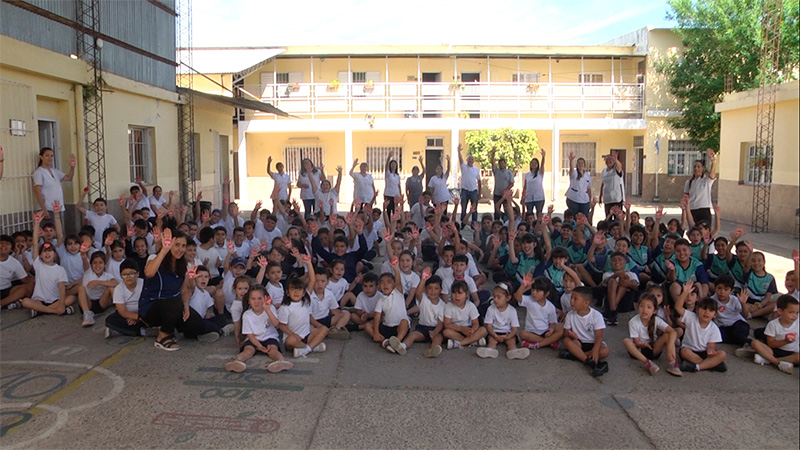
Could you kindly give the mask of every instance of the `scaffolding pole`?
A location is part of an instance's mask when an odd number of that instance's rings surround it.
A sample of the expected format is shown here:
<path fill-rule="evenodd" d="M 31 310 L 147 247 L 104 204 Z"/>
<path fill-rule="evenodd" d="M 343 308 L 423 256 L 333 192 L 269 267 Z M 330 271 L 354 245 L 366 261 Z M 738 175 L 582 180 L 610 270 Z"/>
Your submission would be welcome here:
<path fill-rule="evenodd" d="M 96 37 L 100 30 L 100 0 L 76 0 L 77 14 L 78 23 L 93 32 L 90 34 L 78 29 L 78 57 L 88 63 L 90 67 L 90 80 L 83 88 L 83 112 L 85 143 L 87 182 L 90 198 L 102 197 L 107 199 L 105 158 L 104 145 L 103 96 L 102 62 L 101 57 L 102 40 Z"/>
<path fill-rule="evenodd" d="M 773 169 L 775 109 L 780 58 L 781 28 L 783 7 L 782 0 L 762 0 L 762 36 L 760 56 L 760 74 L 757 109 L 756 140 L 756 159 L 759 163 L 756 167 L 751 228 L 752 232 L 769 232 L 769 224 L 771 184 Z"/>
<path fill-rule="evenodd" d="M 192 72 L 192 9 L 191 0 L 179 0 L 177 4 L 176 45 L 178 57 L 178 87 L 186 89 L 181 92 L 181 103 L 178 109 L 179 131 L 179 154 L 180 196 L 182 204 L 189 205 L 196 200 L 196 192 L 195 179 L 198 178 L 194 134 L 194 114 L 192 89 L 193 85 Z"/>

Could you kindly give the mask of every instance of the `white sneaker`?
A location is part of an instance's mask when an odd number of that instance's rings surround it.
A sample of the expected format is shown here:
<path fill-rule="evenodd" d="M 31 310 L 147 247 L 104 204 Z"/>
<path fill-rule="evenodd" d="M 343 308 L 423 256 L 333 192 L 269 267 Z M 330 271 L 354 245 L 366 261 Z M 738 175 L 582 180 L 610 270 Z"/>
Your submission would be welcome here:
<path fill-rule="evenodd" d="M 778 369 L 788 374 L 793 374 L 793 365 L 791 362 L 785 361 L 780 361 L 778 365 Z"/>
<path fill-rule="evenodd" d="M 487 344 L 487 342 L 485 338 L 480 338 L 477 344 L 480 347 L 485 347 Z"/>
<path fill-rule="evenodd" d="M 452 339 L 448 339 L 448 341 L 447 346 L 448 350 L 456 349 L 460 349 L 462 347 L 461 346 L 460 342 Z"/>
<path fill-rule="evenodd" d="M 228 324 L 221 328 L 223 335 L 228 336 L 232 334 L 235 330 L 234 324 Z"/>
<path fill-rule="evenodd" d="M 295 348 L 293 351 L 293 357 L 296 358 L 300 358 L 304 357 L 310 353 L 311 352 L 304 347 L 302 348 Z"/>
<path fill-rule="evenodd" d="M 392 347 L 389 344 L 389 339 L 384 339 L 384 340 L 381 344 L 381 346 L 389 352 L 392 353 L 396 353 L 396 350 Z"/>
<path fill-rule="evenodd" d="M 215 332 L 211 332 L 207 333 L 201 334 L 197 337 L 198 341 L 206 343 L 211 343 L 216 342 L 219 338 L 220 337 L 219 333 Z"/>
<path fill-rule="evenodd" d="M 530 349 L 526 348 L 514 348 L 516 349 L 509 350 L 506 355 L 509 360 L 520 359 L 526 359 L 530 354 Z"/>
<path fill-rule="evenodd" d="M 7 304 L 7 309 L 10 310 L 22 308 L 22 305 L 20 301 L 16 301 L 12 303 L 8 305 Z"/>
<path fill-rule="evenodd" d="M 477 349 L 477 355 L 482 358 L 497 358 L 499 352 L 495 349 L 490 348 L 486 347 L 481 347 Z"/>
<path fill-rule="evenodd" d="M 402 347 L 402 343 L 396 336 L 392 336 L 389 340 L 389 346 L 395 350 L 399 355 L 405 355 L 407 352 L 406 348 Z"/>
<path fill-rule="evenodd" d="M 94 313 L 91 311 L 86 310 L 83 314 L 83 318 L 82 327 L 89 327 L 95 324 Z"/>
<path fill-rule="evenodd" d="M 319 344 L 312 349 L 312 352 L 321 353 L 321 352 L 325 352 L 327 348 L 326 344 L 324 342 Z"/>
<path fill-rule="evenodd" d="M 753 358 L 754 363 L 761 365 L 768 365 L 771 363 L 759 354 L 755 354 Z"/>
<path fill-rule="evenodd" d="M 72 306 L 67 306 L 65 309 L 64 315 L 70 315 L 74 314 L 75 310 Z"/>
<path fill-rule="evenodd" d="M 756 352 L 750 345 L 746 344 L 745 345 L 741 347 L 736 349 L 734 353 L 736 357 L 745 358 L 755 357 Z"/>
<path fill-rule="evenodd" d="M 246 365 L 244 362 L 237 360 L 232 360 L 225 364 L 224 366 L 227 371 L 238 373 L 244 372 L 246 369 Z"/>
<path fill-rule="evenodd" d="M 285 360 L 281 360 L 279 361 L 274 361 L 267 366 L 267 370 L 271 373 L 277 373 L 282 371 L 289 370 L 293 368 L 293 363 Z"/>
<path fill-rule="evenodd" d="M 119 336 L 122 334 L 108 327 L 106 327 L 104 333 L 105 339 L 108 339 L 115 336 Z"/>
<path fill-rule="evenodd" d="M 423 354 L 426 358 L 434 358 L 440 355 L 442 351 L 442 347 L 440 345 L 436 345 L 429 348 L 424 351 Z"/>

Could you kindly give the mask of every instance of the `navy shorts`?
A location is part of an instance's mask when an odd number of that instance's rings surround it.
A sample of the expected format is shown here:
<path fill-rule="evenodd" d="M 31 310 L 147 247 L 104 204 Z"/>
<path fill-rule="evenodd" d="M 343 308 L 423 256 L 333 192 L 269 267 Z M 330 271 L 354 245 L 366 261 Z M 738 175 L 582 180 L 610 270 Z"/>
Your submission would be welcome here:
<path fill-rule="evenodd" d="M 421 333 L 424 337 L 424 340 L 420 342 L 426 343 L 431 342 L 430 333 L 432 331 L 437 327 L 424 326 L 424 325 L 417 324 L 414 331 Z"/>
<path fill-rule="evenodd" d="M 91 304 L 90 309 L 93 313 L 98 314 L 104 312 L 108 307 L 104 308 L 100 305 L 100 301 L 98 300 L 90 300 Z"/>
<path fill-rule="evenodd" d="M 330 327 L 331 325 L 332 315 L 329 315 L 321 319 L 314 319 L 322 325 L 326 327 Z"/>
<path fill-rule="evenodd" d="M 795 354 L 795 352 L 787 351 L 780 348 L 773 348 L 772 350 L 775 358 L 782 358 L 790 356 Z"/>
<path fill-rule="evenodd" d="M 654 354 L 652 349 L 646 348 L 641 348 L 639 349 L 643 356 L 649 360 L 650 360 L 654 361 L 659 359 L 662 353 Z M 628 353 L 631 359 L 636 359 L 629 351 Z"/>
<path fill-rule="evenodd" d="M 589 343 L 581 342 L 581 348 L 584 353 L 587 353 L 591 351 L 594 347 L 595 343 Z"/>
<path fill-rule="evenodd" d="M 275 345 L 280 353 L 280 346 L 278 340 L 270 338 L 262 341 L 259 341 L 262 346 L 267 347 L 270 345 Z M 246 339 L 244 344 L 240 347 L 240 352 L 244 350 L 247 346 L 253 347 L 257 347 L 248 339 Z"/>
<path fill-rule="evenodd" d="M 397 336 L 398 328 L 398 326 L 390 327 L 383 324 L 379 324 L 379 333 L 387 339 L 393 336 Z"/>

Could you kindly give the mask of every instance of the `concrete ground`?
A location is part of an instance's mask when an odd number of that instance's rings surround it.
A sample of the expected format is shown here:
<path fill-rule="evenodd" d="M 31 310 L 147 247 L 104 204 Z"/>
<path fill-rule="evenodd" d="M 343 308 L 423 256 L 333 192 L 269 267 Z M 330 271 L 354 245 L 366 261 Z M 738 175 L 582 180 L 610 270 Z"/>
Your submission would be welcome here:
<path fill-rule="evenodd" d="M 608 328 L 605 339 L 611 347 L 610 372 L 596 380 L 579 363 L 557 359 L 555 350 L 537 350 L 524 362 L 504 359 L 484 360 L 477 357 L 474 348 L 446 351 L 437 359 L 424 359 L 421 345 L 415 346 L 403 357 L 385 352 L 362 333 L 354 333 L 350 341 L 328 341 L 328 351 L 297 360 L 293 371 L 276 374 L 266 372 L 267 356 L 256 356 L 243 374 L 226 373 L 222 365 L 236 353 L 234 338 L 224 337 L 212 345 L 181 339 L 182 350 L 167 353 L 153 348 L 153 338 L 103 337 L 103 316 L 93 328 L 81 329 L 79 316 L 29 318 L 27 311 L 3 311 L 0 326 L 0 448 L 487 448 L 797 448 L 800 441 L 798 371 L 791 375 L 732 356 L 733 346 L 721 345 L 730 354 L 727 373 L 689 373 L 678 379 L 662 371 L 652 377 L 627 355 L 622 345 L 631 313 L 621 315 L 620 327 Z M 767 268 L 776 275 L 780 287 L 796 241 L 791 236 L 752 235 L 756 248 L 769 249 Z M 752 327 L 765 326 L 765 321 L 752 321 Z"/>

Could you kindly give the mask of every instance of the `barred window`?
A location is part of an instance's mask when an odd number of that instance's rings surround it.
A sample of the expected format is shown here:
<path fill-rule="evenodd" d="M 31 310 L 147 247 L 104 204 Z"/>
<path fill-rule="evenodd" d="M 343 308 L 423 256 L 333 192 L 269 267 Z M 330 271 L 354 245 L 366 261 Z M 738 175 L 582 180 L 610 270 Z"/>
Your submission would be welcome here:
<path fill-rule="evenodd" d="M 384 179 L 385 171 L 385 166 L 386 160 L 390 152 L 394 151 L 394 155 L 393 159 L 397 161 L 398 165 L 398 172 L 402 174 L 402 146 L 397 144 L 388 144 L 386 145 L 368 145 L 366 148 L 366 160 L 368 167 L 368 171 L 376 180 L 380 179 L 380 180 Z"/>
<path fill-rule="evenodd" d="M 129 146 L 130 181 L 134 182 L 138 179 L 142 180 L 146 183 L 151 183 L 155 182 L 152 171 L 151 158 L 152 154 L 151 135 L 151 128 L 130 126 L 128 130 Z"/>
<path fill-rule="evenodd" d="M 302 160 L 307 158 L 311 160 L 314 166 L 317 167 L 323 162 L 324 150 L 323 145 L 316 143 L 311 144 L 294 144 L 285 146 L 285 159 L 286 171 L 292 179 L 296 181 L 300 172 L 301 164 Z"/>
<path fill-rule="evenodd" d="M 562 157 L 561 176 L 569 176 L 569 154 L 572 153 L 575 155 L 575 163 L 577 168 L 577 160 L 582 157 L 586 162 L 586 173 L 593 174 L 595 173 L 596 142 L 562 142 Z"/>
<path fill-rule="evenodd" d="M 687 140 L 669 140 L 668 145 L 668 175 L 673 176 L 691 176 L 693 172 L 693 166 L 695 161 L 700 160 L 705 164 L 706 152 L 701 152 L 699 147 Z"/>

